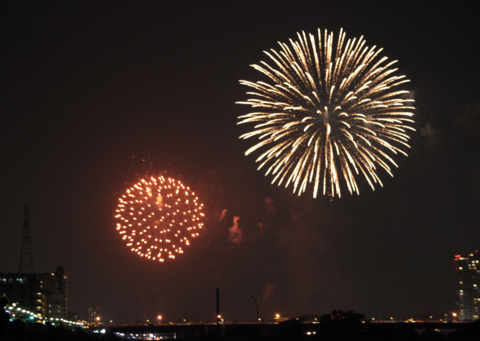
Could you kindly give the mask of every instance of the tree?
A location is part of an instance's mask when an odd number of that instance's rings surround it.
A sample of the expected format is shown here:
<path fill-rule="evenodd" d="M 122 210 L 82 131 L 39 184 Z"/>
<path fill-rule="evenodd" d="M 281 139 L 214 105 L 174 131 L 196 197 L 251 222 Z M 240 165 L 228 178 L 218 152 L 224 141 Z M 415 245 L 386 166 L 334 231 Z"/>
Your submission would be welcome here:
<path fill-rule="evenodd" d="M 340 310 L 335 310 L 329 314 L 322 315 L 320 319 L 320 330 L 322 334 L 353 334 L 357 335 L 364 331 L 365 327 L 364 320 L 365 314 L 356 313 L 351 310 L 347 312 L 344 312 Z"/>

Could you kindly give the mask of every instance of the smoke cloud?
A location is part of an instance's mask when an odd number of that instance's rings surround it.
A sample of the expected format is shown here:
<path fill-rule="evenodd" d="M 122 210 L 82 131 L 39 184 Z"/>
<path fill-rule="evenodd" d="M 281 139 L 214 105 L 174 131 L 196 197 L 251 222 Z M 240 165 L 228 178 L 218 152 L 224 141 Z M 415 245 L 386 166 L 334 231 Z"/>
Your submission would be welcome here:
<path fill-rule="evenodd" d="M 273 295 L 273 293 L 275 285 L 272 283 L 267 283 L 262 292 L 262 299 L 264 302 L 268 302 L 271 298 Z"/>
<path fill-rule="evenodd" d="M 238 216 L 234 216 L 233 221 L 233 226 L 229 228 L 230 236 L 230 241 L 235 244 L 241 244 L 242 240 L 242 231 L 240 227 L 239 226 L 238 222 L 240 219 L 240 217 Z"/>
<path fill-rule="evenodd" d="M 277 210 L 274 204 L 273 203 L 273 199 L 269 198 L 271 197 L 266 197 L 265 196 L 264 201 L 266 205 L 266 211 L 271 214 L 274 215 L 277 213 Z"/>
<path fill-rule="evenodd" d="M 224 217 L 225 218 L 228 211 L 227 209 L 223 209 L 221 212 L 221 214 L 219 220 L 219 221 L 223 221 Z"/>

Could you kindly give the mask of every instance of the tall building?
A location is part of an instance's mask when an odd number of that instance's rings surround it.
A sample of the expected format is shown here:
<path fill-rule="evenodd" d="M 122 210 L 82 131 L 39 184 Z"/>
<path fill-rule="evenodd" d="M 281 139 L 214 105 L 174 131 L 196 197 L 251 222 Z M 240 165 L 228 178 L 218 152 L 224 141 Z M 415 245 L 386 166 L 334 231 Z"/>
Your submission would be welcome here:
<path fill-rule="evenodd" d="M 49 311 L 50 317 L 68 318 L 68 287 L 67 276 L 65 275 L 63 267 L 59 266 L 55 271 L 50 278 L 54 281 L 53 282 L 49 289 L 51 294 L 50 298 Z"/>
<path fill-rule="evenodd" d="M 480 256 L 477 250 L 473 253 L 461 255 L 455 255 L 454 261 L 454 284 L 456 295 L 456 302 L 458 318 L 460 320 L 479 320 L 480 298 Z"/>
<path fill-rule="evenodd" d="M 36 313 L 38 317 L 68 318 L 68 284 L 64 269 L 60 266 L 56 269 L 54 273 L 34 273 L 29 224 L 29 208 L 24 206 L 24 220 L 22 242 L 20 260 L 19 272 L 6 274 L 0 273 L 0 296 L 5 295 L 11 303 L 18 303 L 20 307 Z"/>
<path fill-rule="evenodd" d="M 0 296 L 5 295 L 11 303 L 17 302 L 20 307 L 27 309 L 36 313 L 38 317 L 49 317 L 68 318 L 68 293 L 67 278 L 62 267 L 58 267 L 54 273 L 44 273 L 40 274 L 30 273 L 12 273 L 4 274 L 0 273 Z"/>

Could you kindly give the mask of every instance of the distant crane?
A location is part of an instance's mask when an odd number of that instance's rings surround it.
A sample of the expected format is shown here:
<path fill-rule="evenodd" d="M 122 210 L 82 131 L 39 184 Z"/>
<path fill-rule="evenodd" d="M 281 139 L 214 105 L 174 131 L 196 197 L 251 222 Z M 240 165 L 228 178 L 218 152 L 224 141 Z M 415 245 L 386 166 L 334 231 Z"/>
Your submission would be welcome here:
<path fill-rule="evenodd" d="M 33 259 L 30 234 L 29 221 L 29 210 L 28 206 L 24 206 L 24 220 L 22 238 L 20 259 L 19 268 L 19 273 L 34 273 Z"/>
<path fill-rule="evenodd" d="M 261 322 L 261 317 L 260 319 L 259 311 L 258 307 L 257 300 L 252 294 L 251 296 L 254 300 L 255 304 L 257 317 L 257 321 Z"/>
<path fill-rule="evenodd" d="M 217 315 L 216 317 L 217 325 L 220 325 L 221 323 L 220 306 L 219 289 L 218 287 L 216 290 L 216 311 Z"/>

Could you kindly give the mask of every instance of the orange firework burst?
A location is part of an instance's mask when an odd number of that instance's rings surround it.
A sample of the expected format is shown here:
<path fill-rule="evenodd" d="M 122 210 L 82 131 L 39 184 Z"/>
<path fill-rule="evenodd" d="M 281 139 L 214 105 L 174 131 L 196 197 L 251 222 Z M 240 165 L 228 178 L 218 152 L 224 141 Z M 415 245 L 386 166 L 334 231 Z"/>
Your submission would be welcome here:
<path fill-rule="evenodd" d="M 117 221 L 117 229 L 129 248 L 142 257 L 163 262 L 167 258 L 174 259 L 176 254 L 184 253 L 182 247 L 190 244 L 190 238 L 197 237 L 204 224 L 202 222 L 204 215 L 202 211 L 203 206 L 193 192 L 179 181 L 161 176 L 141 180 L 130 188 L 120 197 L 115 217 Z"/>

